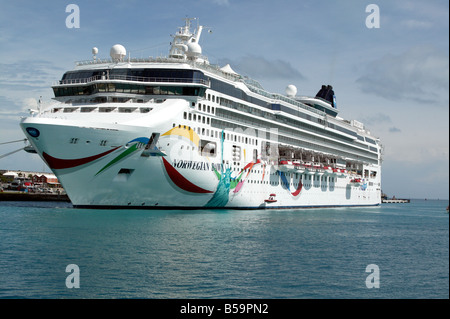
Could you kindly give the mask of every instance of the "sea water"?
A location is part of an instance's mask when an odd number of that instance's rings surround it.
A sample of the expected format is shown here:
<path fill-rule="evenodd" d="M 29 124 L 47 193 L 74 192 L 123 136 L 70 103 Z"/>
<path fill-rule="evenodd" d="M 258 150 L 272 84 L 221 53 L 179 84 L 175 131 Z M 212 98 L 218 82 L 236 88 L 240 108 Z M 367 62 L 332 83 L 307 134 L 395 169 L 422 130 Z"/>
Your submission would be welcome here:
<path fill-rule="evenodd" d="M 383 204 L 379 207 L 363 208 L 284 210 L 187 210 L 110 210 L 76 209 L 65 203 L 25 202 L 0 202 L 0 298 L 278 298 L 300 299 L 309 298 L 449 298 L 449 216 L 446 210 L 449 201 L 413 200 L 404 204 Z"/>

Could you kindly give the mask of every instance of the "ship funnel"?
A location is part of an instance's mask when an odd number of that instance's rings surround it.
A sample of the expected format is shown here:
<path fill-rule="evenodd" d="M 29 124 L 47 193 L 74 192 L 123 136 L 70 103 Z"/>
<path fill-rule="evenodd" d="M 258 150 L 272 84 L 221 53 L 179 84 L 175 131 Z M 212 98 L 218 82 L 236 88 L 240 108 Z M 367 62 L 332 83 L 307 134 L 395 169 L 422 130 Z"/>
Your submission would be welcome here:
<path fill-rule="evenodd" d="M 329 102 L 332 106 L 332 107 L 336 108 L 336 102 L 335 95 L 333 89 L 334 88 L 330 85 L 322 85 L 322 87 L 316 95 L 316 97 L 317 97 Z"/>

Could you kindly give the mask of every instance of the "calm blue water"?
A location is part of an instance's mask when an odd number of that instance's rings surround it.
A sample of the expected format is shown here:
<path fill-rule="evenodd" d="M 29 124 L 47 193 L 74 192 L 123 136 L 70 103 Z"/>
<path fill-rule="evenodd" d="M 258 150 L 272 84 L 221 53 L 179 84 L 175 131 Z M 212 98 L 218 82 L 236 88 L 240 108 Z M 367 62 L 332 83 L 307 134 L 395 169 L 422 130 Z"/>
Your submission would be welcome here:
<path fill-rule="evenodd" d="M 449 201 L 427 201 L 415 200 L 408 204 L 386 204 L 373 208 L 358 208 L 264 211 L 209 211 L 81 210 L 59 203 L 0 202 L 0 298 L 449 298 L 449 216 L 445 210 Z M 367 289 L 365 267 L 375 263 L 379 268 L 379 288 Z M 65 270 L 68 264 L 75 264 L 79 267 L 80 288 L 66 288 L 66 277 L 71 274 Z"/>

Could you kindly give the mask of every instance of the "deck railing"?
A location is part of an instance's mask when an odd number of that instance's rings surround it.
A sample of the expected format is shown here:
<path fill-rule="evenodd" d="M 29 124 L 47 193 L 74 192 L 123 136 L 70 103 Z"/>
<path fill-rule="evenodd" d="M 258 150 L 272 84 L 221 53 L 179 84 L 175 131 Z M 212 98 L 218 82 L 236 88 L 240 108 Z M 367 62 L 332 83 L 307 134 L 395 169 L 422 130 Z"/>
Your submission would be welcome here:
<path fill-rule="evenodd" d="M 160 83 L 188 83 L 199 84 L 209 86 L 209 81 L 205 79 L 185 78 L 174 78 L 152 77 L 146 77 L 123 75 L 110 75 L 107 74 L 103 75 L 98 75 L 86 78 L 76 79 L 69 79 L 61 80 L 52 84 L 54 86 L 72 84 L 84 84 L 96 81 L 109 81 L 113 80 L 126 81 L 139 82 Z"/>

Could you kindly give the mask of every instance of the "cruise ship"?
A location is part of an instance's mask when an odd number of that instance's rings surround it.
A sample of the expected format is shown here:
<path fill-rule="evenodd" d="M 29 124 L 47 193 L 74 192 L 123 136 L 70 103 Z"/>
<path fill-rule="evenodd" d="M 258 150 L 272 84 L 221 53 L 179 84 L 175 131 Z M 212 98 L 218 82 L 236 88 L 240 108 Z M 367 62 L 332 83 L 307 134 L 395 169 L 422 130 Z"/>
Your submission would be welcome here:
<path fill-rule="evenodd" d="M 30 116 L 21 119 L 20 126 L 34 149 L 54 173 L 66 191 L 74 207 L 83 208 L 198 209 L 207 208 L 248 209 L 271 209 L 358 206 L 373 206 L 381 204 L 381 176 L 382 144 L 359 121 L 342 119 L 338 114 L 334 91 L 331 85 L 322 85 L 315 96 L 299 96 L 294 85 L 288 85 L 284 94 L 269 93 L 255 80 L 235 72 L 230 65 L 221 66 L 210 64 L 199 43 L 203 28 L 193 19 L 185 19 L 185 24 L 172 36 L 168 57 L 132 58 L 119 43 L 110 48 L 110 59 L 97 59 L 98 49 L 92 48 L 93 59 L 80 62 L 52 85 L 54 102 L 31 112 Z"/>

